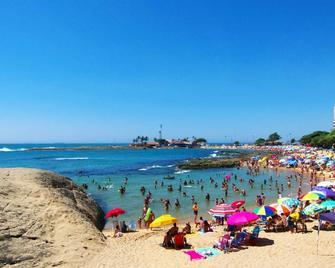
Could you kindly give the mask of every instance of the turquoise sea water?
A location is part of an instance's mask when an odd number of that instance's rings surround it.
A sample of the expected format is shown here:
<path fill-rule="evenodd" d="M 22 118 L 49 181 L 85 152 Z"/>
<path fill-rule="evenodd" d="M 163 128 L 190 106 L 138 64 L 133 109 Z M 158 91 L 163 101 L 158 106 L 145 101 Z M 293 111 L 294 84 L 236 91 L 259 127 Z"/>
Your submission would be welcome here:
<path fill-rule="evenodd" d="M 246 208 L 253 208 L 255 204 L 255 196 L 264 192 L 269 202 L 277 200 L 277 193 L 274 181 L 284 185 L 283 197 L 288 195 L 295 196 L 296 182 L 292 179 L 292 186 L 289 190 L 286 183 L 285 176 L 292 173 L 287 171 L 277 174 L 273 171 L 262 171 L 260 175 L 256 177 L 247 176 L 246 169 L 218 169 L 187 171 L 181 171 L 176 168 L 177 164 L 188 159 L 196 157 L 212 157 L 215 150 L 207 149 L 164 149 L 130 150 L 88 151 L 26 151 L 25 148 L 38 147 L 66 147 L 81 146 L 77 144 L 0 144 L 0 167 L 22 167 L 39 168 L 53 171 L 65 176 L 69 177 L 79 184 L 87 183 L 88 187 L 87 191 L 100 205 L 106 211 L 115 207 L 120 207 L 126 210 L 126 214 L 122 216 L 124 220 L 137 219 L 141 214 L 144 198 L 140 191 L 141 185 L 152 192 L 153 198 L 150 206 L 157 216 L 166 212 L 160 200 L 162 198 L 168 198 L 172 205 L 168 212 L 181 219 L 188 219 L 192 217 L 192 207 L 191 194 L 200 205 L 200 214 L 208 215 L 206 211 L 215 205 L 215 198 L 224 198 L 227 203 L 239 199 L 246 199 Z M 239 189 L 245 189 L 247 193 L 246 197 L 232 191 L 231 186 L 226 199 L 221 188 L 222 177 L 229 173 L 237 174 L 237 181 L 232 178 L 231 183 L 235 183 Z M 182 192 L 176 191 L 181 181 L 191 179 L 195 181 L 195 185 L 182 186 Z M 129 178 L 125 194 L 121 195 L 118 190 L 123 183 L 125 177 Z M 174 201 L 177 197 L 182 205 L 178 210 L 174 206 Z M 162 180 L 165 175 L 175 175 L 175 180 Z M 91 182 L 94 180 L 102 186 L 106 186 L 107 190 L 99 190 L 97 185 Z M 203 191 L 196 182 L 201 179 L 205 182 Z M 248 181 L 251 177 L 255 181 L 254 188 L 250 188 Z M 174 192 L 167 192 L 167 184 L 173 185 Z M 272 190 L 269 189 L 269 176 L 273 176 Z M 263 191 L 260 189 L 265 178 L 267 180 L 267 184 Z M 210 183 L 210 176 L 218 183 L 218 187 Z M 205 199 L 206 192 L 210 194 L 211 199 L 208 203 Z M 157 189 L 154 188 L 154 180 L 158 181 Z M 164 187 L 160 186 L 161 181 L 164 181 Z M 187 198 L 181 193 L 186 192 Z M 240 182 L 241 177 L 244 181 Z"/>

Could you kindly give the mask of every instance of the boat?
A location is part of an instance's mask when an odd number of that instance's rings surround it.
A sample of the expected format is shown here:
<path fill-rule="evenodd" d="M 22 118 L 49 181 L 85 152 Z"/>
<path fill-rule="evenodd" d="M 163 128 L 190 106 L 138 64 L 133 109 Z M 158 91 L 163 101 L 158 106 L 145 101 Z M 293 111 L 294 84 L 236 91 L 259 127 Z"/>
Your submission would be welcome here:
<path fill-rule="evenodd" d="M 175 179 L 175 176 L 171 175 L 168 175 L 163 178 L 164 179 L 170 180 Z"/>

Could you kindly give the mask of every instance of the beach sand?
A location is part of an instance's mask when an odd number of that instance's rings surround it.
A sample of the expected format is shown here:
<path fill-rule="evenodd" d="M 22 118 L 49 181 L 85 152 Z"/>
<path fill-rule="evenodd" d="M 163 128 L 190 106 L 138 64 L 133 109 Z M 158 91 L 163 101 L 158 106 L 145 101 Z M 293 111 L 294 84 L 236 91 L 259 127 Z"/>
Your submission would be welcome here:
<path fill-rule="evenodd" d="M 243 249 L 234 251 L 226 254 L 222 253 L 218 256 L 198 261 L 190 261 L 188 256 L 182 250 L 166 249 L 160 246 L 165 232 L 159 231 L 141 230 L 134 233 L 128 233 L 120 238 L 112 238 L 112 231 L 104 231 L 107 238 L 105 249 L 89 261 L 83 267 L 174 267 L 178 268 L 203 267 L 259 267 L 334 267 L 335 259 L 335 232 L 331 232 L 321 231 L 319 242 L 319 255 L 317 255 L 317 231 L 310 229 L 315 223 L 309 225 L 309 233 L 305 234 L 299 233 L 292 234 L 288 232 L 272 233 L 261 232 L 259 240 L 256 246 L 243 246 Z M 193 248 L 206 247 L 211 247 L 214 241 L 218 239 L 223 230 L 221 226 L 216 228 L 213 233 L 200 234 L 187 238 L 189 243 Z"/>

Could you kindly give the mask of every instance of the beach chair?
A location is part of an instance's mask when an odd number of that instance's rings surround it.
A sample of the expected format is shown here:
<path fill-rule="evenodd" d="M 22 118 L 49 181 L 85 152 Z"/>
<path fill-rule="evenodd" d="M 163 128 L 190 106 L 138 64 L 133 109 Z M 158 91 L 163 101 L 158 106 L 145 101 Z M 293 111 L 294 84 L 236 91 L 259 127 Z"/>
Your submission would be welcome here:
<path fill-rule="evenodd" d="M 232 240 L 231 246 L 237 248 L 239 248 L 244 241 L 247 235 L 247 233 L 246 232 L 242 232 L 236 235 L 238 236 Z"/>
<path fill-rule="evenodd" d="M 255 245 L 258 237 L 259 236 L 260 228 L 259 226 L 256 226 L 253 230 L 252 234 L 250 236 L 249 242 L 251 245 Z"/>
<path fill-rule="evenodd" d="M 174 237 L 174 241 L 175 249 L 180 249 L 184 247 L 185 245 L 184 234 L 180 233 L 176 234 Z"/>

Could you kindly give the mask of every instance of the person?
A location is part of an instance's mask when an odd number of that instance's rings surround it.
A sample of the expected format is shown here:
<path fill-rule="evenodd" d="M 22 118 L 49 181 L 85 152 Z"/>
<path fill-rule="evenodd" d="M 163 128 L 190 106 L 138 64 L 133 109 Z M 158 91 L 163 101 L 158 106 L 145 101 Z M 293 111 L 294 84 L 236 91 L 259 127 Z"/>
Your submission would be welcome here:
<path fill-rule="evenodd" d="M 197 224 L 197 219 L 199 208 L 198 204 L 197 203 L 196 201 L 193 205 L 192 210 L 193 208 L 194 218 L 194 223 Z"/>
<path fill-rule="evenodd" d="M 191 226 L 189 222 L 187 222 L 185 226 L 182 231 L 182 232 L 184 235 L 189 234 L 191 234 Z"/>
<path fill-rule="evenodd" d="M 203 229 L 204 233 L 211 232 L 213 232 L 213 230 L 210 226 L 210 225 L 206 219 L 203 223 Z"/>
<path fill-rule="evenodd" d="M 180 203 L 178 199 L 178 197 L 175 201 L 175 207 L 178 208 L 180 207 Z"/>
<path fill-rule="evenodd" d="M 173 227 L 170 228 L 167 232 L 164 238 L 163 243 L 163 247 L 171 247 L 173 244 L 172 240 L 175 235 L 178 234 L 178 228 L 176 224 L 177 223 L 173 223 Z"/>
<path fill-rule="evenodd" d="M 291 216 L 288 216 L 287 220 L 287 224 L 288 228 L 292 234 L 293 232 L 294 234 L 295 224 Z"/>
<path fill-rule="evenodd" d="M 142 226 L 142 219 L 140 216 L 137 221 L 137 225 L 139 228 L 140 230 Z"/>
<path fill-rule="evenodd" d="M 118 225 L 116 225 L 116 228 L 115 228 L 113 237 L 116 238 L 122 237 L 123 234 L 122 233 L 120 229 L 120 226 Z"/>

